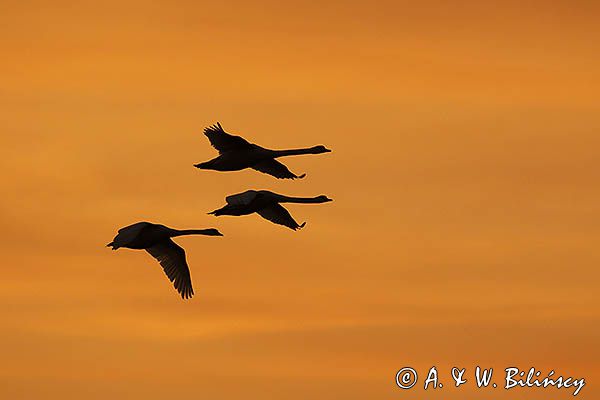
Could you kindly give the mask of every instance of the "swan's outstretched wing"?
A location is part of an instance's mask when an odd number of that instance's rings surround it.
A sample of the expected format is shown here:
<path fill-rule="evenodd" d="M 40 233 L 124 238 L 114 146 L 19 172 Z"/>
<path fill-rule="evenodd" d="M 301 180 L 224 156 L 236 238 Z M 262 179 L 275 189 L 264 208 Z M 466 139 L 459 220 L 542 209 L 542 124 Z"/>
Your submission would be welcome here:
<path fill-rule="evenodd" d="M 299 225 L 285 208 L 279 204 L 274 204 L 270 206 L 256 212 L 264 218 L 276 224 L 282 225 L 291 228 L 289 229 L 297 230 L 303 227 L 306 223 Z"/>
<path fill-rule="evenodd" d="M 257 196 L 258 192 L 254 190 L 249 190 L 244 192 L 232 195 L 226 197 L 227 204 L 232 205 L 247 205 L 251 203 Z"/>
<path fill-rule="evenodd" d="M 219 122 L 215 125 L 211 126 L 204 129 L 204 133 L 209 140 L 212 146 L 222 154 L 222 153 L 237 149 L 247 147 L 252 145 L 247 141 L 241 137 L 229 134 L 224 131 Z"/>
<path fill-rule="evenodd" d="M 304 178 L 306 174 L 303 174 L 299 176 L 291 172 L 285 165 L 274 159 L 269 159 L 261 162 L 253 166 L 252 168 L 260 172 L 271 175 L 279 179 L 299 179 Z"/>
<path fill-rule="evenodd" d="M 190 272 L 187 263 L 184 249 L 179 246 L 170 239 L 168 239 L 146 249 L 148 253 L 158 260 L 170 281 L 174 282 L 174 286 L 183 299 L 191 298 L 194 293 L 192 286 Z"/>

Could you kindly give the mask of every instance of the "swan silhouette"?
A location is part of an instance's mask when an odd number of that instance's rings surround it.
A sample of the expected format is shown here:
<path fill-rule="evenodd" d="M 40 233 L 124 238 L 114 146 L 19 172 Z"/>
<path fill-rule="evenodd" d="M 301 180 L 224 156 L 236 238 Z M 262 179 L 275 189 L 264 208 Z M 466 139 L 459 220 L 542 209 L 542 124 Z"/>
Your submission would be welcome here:
<path fill-rule="evenodd" d="M 211 160 L 193 165 L 200 169 L 214 170 L 219 171 L 236 171 L 251 168 L 260 172 L 271 175 L 279 179 L 299 179 L 305 177 L 306 174 L 298 175 L 294 174 L 283 164 L 275 159 L 278 158 L 288 156 L 308 154 L 318 154 L 332 152 L 324 146 L 320 145 L 308 148 L 284 150 L 275 150 L 267 149 L 249 142 L 242 137 L 229 134 L 224 131 L 220 123 L 204 129 L 204 133 L 207 137 L 214 148 L 219 152 L 219 156 Z"/>
<path fill-rule="evenodd" d="M 163 225 L 146 222 L 139 222 L 120 229 L 111 243 L 106 246 L 116 250 L 120 248 L 141 249 L 145 250 L 159 262 L 171 282 L 174 282 L 174 286 L 183 299 L 191 298 L 194 293 L 192 286 L 190 272 L 187 263 L 184 249 L 171 240 L 172 237 L 195 234 L 213 236 L 223 236 L 218 230 L 213 228 L 207 229 L 195 229 L 179 230 L 170 228 Z"/>
<path fill-rule="evenodd" d="M 307 204 L 323 203 L 333 201 L 324 195 L 311 198 L 299 197 L 290 197 L 263 190 L 249 190 L 244 192 L 228 196 L 225 200 L 227 204 L 223 207 L 208 213 L 215 216 L 226 215 L 238 216 L 251 214 L 255 212 L 265 219 L 277 224 L 285 226 L 293 230 L 297 230 L 305 226 L 306 222 L 299 225 L 290 214 L 280 203 L 300 203 Z"/>

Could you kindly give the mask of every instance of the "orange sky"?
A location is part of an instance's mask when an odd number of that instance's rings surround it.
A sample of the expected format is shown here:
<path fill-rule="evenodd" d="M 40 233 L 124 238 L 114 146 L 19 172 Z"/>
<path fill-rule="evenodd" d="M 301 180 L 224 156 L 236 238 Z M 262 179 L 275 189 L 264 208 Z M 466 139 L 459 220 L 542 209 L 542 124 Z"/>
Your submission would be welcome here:
<path fill-rule="evenodd" d="M 160 399 L 176 397 L 222 399 L 379 399 L 572 398 L 570 389 L 475 391 L 471 385 L 439 391 L 401 391 L 394 386 L 394 372 L 409 364 L 422 372 L 434 364 L 445 374 L 451 366 L 531 367 L 587 379 L 579 398 L 598 397 L 599 353 L 600 126 L 600 7 L 591 1 L 524 2 L 436 1 L 414 2 L 248 2 L 154 1 L 65 2 L 8 0 L 0 4 L 0 109 L 3 192 L 0 201 L 2 241 L 0 398 L 16 399 Z M 285 182 L 251 171 L 221 174 L 191 167 L 216 155 L 201 132 L 203 127 L 219 120 L 225 129 L 268 147 L 283 148 L 326 144 L 334 153 L 286 160 L 291 171 L 309 174 L 303 181 Z M 191 301 L 182 302 L 152 258 L 141 252 L 105 249 L 118 227 L 146 219 L 179 228 L 219 227 L 225 238 L 189 237 L 176 240 L 186 248 L 196 295 Z M 224 196 L 252 188 L 303 196 L 326 194 L 336 201 L 320 206 L 290 205 L 290 212 L 308 227 L 297 233 L 253 217 L 216 219 L 205 213 L 222 205 Z"/>

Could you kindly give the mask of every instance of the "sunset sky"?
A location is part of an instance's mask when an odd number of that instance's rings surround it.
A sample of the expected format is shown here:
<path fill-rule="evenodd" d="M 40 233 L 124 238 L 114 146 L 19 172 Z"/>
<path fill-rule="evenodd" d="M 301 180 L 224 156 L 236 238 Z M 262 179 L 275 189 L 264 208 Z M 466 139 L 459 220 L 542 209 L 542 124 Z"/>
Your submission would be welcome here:
<path fill-rule="evenodd" d="M 587 379 L 579 398 L 600 398 L 600 271 L 600 5 L 593 1 L 151 1 L 1 1 L 0 6 L 0 104 L 2 191 L 0 198 L 2 277 L 0 281 L 0 398 L 7 399 L 327 399 L 570 399 L 572 389 L 474 389 L 472 383 L 453 389 L 449 368 L 495 367 L 501 385 L 503 368 L 513 366 Z M 269 148 L 326 145 L 333 153 L 285 159 L 291 171 L 308 175 L 301 181 L 281 181 L 254 171 L 223 173 L 196 170 L 192 165 L 216 156 L 201 130 L 219 120 L 225 129 Z M 226 237 L 186 237 L 175 240 L 186 249 L 196 295 L 187 302 L 179 297 L 156 262 L 146 252 L 105 248 L 119 228 L 143 219 L 179 228 L 219 228 Z M 321 205 L 289 205 L 290 213 L 307 227 L 296 233 L 255 216 L 216 218 L 205 213 L 223 205 L 225 196 L 253 188 L 297 196 L 328 195 L 334 202 Z M 421 375 L 417 387 L 404 392 L 394 384 L 395 372 L 408 365 Z M 423 375 L 434 364 L 440 371 L 444 389 L 422 391 Z"/>

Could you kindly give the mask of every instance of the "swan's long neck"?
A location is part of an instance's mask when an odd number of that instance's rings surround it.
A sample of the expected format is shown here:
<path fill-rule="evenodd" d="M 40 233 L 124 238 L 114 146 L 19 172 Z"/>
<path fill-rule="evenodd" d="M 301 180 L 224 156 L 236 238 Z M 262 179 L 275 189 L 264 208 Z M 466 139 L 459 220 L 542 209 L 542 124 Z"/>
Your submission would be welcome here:
<path fill-rule="evenodd" d="M 301 155 L 310 154 L 314 154 L 314 148 L 301 148 L 299 149 L 277 150 L 273 150 L 274 156 L 275 158 L 280 157 L 288 156 Z"/>
<path fill-rule="evenodd" d="M 279 196 L 278 200 L 282 203 L 324 203 L 323 199 L 316 197 L 313 198 L 299 197 Z"/>
<path fill-rule="evenodd" d="M 204 235 L 210 235 L 213 230 L 209 229 L 186 229 L 184 230 L 173 230 L 172 235 L 172 237 L 188 235 L 197 235 L 195 234 Z"/>

